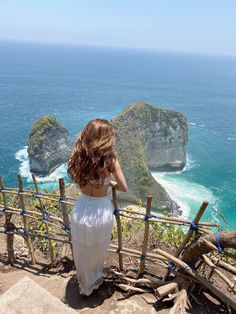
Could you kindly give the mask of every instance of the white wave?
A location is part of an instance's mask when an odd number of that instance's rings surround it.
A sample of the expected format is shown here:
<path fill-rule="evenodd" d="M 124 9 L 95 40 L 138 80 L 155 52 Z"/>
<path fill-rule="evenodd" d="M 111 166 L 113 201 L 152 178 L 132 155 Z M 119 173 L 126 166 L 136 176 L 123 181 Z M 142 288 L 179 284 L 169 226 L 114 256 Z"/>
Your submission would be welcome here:
<path fill-rule="evenodd" d="M 207 125 L 203 124 L 198 124 L 191 122 L 187 124 L 190 124 L 188 125 L 198 128 L 203 128 Z"/>
<path fill-rule="evenodd" d="M 184 168 L 182 170 L 178 171 L 171 172 L 167 172 L 165 173 L 167 174 L 171 176 L 172 175 L 180 174 L 184 172 L 189 171 L 194 168 L 199 166 L 199 164 L 193 159 L 192 158 L 188 153 L 186 156 L 186 164 Z M 166 172 L 164 172 L 162 172 L 164 173 Z"/>
<path fill-rule="evenodd" d="M 236 140 L 236 138 L 232 137 L 234 138 L 231 137 L 226 138 L 231 141 Z"/>
<path fill-rule="evenodd" d="M 178 204 L 183 212 L 183 217 L 185 218 L 192 217 L 200 207 L 201 203 L 205 200 L 212 204 L 216 205 L 217 201 L 212 191 L 204 186 L 194 182 L 191 182 L 186 179 L 179 176 L 174 176 L 167 173 L 161 173 L 153 172 L 152 174 L 156 181 L 162 185 L 168 193 L 173 200 Z"/>
<path fill-rule="evenodd" d="M 31 175 L 30 168 L 28 154 L 27 150 L 28 146 L 26 146 L 22 149 L 20 149 L 17 153 L 16 151 L 15 158 L 22 163 L 20 164 L 19 168 L 19 172 L 22 176 L 22 177 L 26 178 L 28 183 L 29 183 L 33 182 L 32 177 L 32 173 Z M 59 167 L 52 173 L 48 176 L 44 177 L 36 177 L 39 183 L 43 183 L 55 181 L 62 177 L 64 177 L 67 175 L 66 164 L 63 164 Z"/>

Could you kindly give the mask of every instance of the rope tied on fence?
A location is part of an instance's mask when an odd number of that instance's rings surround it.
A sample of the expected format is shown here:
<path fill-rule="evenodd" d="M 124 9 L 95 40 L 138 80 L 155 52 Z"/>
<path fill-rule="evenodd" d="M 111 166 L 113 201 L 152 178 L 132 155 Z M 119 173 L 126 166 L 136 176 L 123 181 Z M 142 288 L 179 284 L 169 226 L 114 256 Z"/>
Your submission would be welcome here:
<path fill-rule="evenodd" d="M 5 207 L 1 210 L 4 212 L 6 212 L 11 209 L 7 207 Z"/>
<path fill-rule="evenodd" d="M 31 195 L 30 196 L 32 199 L 39 198 L 41 193 L 42 192 L 36 192 L 38 193 L 34 193 Z"/>
<path fill-rule="evenodd" d="M 14 223 L 10 222 L 4 224 L 5 231 L 3 231 L 7 234 L 14 233 L 15 228 L 16 230 Z"/>
<path fill-rule="evenodd" d="M 120 209 L 118 208 L 119 209 L 115 209 L 113 212 L 114 215 L 117 216 L 119 215 Z"/>
<path fill-rule="evenodd" d="M 68 233 L 70 233 L 71 229 L 72 228 L 70 228 L 65 225 L 64 224 L 63 230 Z"/>
<path fill-rule="evenodd" d="M 190 225 L 190 230 L 195 231 L 198 229 L 198 224 L 196 224 L 194 220 L 193 220 Z"/>
<path fill-rule="evenodd" d="M 58 199 L 58 203 L 61 204 L 64 200 L 64 198 L 63 197 L 59 197 Z"/>
<path fill-rule="evenodd" d="M 29 229 L 27 227 L 25 230 L 24 228 L 23 234 L 24 236 L 28 236 L 29 232 Z"/>
<path fill-rule="evenodd" d="M 222 254 L 224 251 L 224 249 L 220 242 L 220 232 L 218 232 L 220 231 L 216 232 L 216 245 L 218 249 L 219 254 Z"/>
<path fill-rule="evenodd" d="M 167 268 L 169 272 L 173 271 L 174 270 L 176 266 L 175 265 L 172 261 L 169 261 L 167 265 Z"/>
<path fill-rule="evenodd" d="M 151 220 L 151 216 L 150 216 L 146 214 L 145 213 L 144 220 L 145 221 L 149 221 L 150 218 Z"/>
<path fill-rule="evenodd" d="M 0 194 L 5 188 L 3 185 L 0 189 Z"/>
<path fill-rule="evenodd" d="M 142 261 L 146 259 L 146 255 L 141 254 L 143 255 L 140 256 L 140 260 Z"/>
<path fill-rule="evenodd" d="M 24 216 L 24 215 L 28 214 L 28 210 L 27 212 L 24 208 L 20 213 L 20 215 Z"/>

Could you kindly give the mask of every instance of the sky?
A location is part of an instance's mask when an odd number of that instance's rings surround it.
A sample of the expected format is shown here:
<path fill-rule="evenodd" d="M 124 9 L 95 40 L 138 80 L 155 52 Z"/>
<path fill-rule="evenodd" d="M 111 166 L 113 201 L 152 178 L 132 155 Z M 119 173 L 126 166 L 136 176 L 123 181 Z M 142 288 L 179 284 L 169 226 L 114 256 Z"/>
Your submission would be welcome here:
<path fill-rule="evenodd" d="M 120 47 L 175 51 L 185 51 L 197 53 L 216 54 L 229 54 L 236 55 L 236 0 L 105 0 L 0 0 L 0 40 L 10 40 L 76 44 L 102 46 Z"/>

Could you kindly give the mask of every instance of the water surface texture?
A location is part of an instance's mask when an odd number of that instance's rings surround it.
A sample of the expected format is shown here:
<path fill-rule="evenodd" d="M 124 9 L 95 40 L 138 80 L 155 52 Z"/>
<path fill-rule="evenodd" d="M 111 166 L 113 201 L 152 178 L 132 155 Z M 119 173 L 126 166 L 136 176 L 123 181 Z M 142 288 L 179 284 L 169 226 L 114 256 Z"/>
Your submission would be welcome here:
<path fill-rule="evenodd" d="M 1 145 L 0 164 L 0 175 L 4 177 L 5 184 L 11 186 L 17 185 L 16 174 L 21 171 L 26 185 L 32 184 L 29 171 L 26 146 L 29 132 L 33 121 L 46 114 L 53 114 L 69 131 L 73 140 L 86 122 L 95 117 L 110 119 L 115 116 L 128 104 L 136 100 L 141 100 L 154 105 L 179 111 L 187 117 L 189 125 L 189 142 L 187 148 L 188 162 L 184 171 L 175 173 L 154 173 L 154 177 L 165 187 L 172 197 L 182 206 L 185 216 L 192 218 L 203 200 L 207 200 L 211 203 L 204 219 L 211 220 L 215 218 L 214 209 L 223 213 L 230 224 L 231 229 L 236 227 L 236 58 L 168 53 L 145 51 L 72 46 L 0 42 L 0 108 L 1 124 L 0 141 Z M 62 166 L 48 178 L 42 178 L 40 188 L 56 188 L 56 178 L 66 175 L 66 167 Z"/>

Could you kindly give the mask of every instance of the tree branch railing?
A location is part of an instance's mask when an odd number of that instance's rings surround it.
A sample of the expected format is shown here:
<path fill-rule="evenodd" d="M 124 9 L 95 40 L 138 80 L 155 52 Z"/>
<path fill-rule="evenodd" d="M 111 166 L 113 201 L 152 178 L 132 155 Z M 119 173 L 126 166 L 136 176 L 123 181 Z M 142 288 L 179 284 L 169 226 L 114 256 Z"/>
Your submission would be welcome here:
<path fill-rule="evenodd" d="M 165 216 L 151 211 L 151 204 L 152 196 L 148 196 L 146 209 L 135 206 L 127 206 L 123 208 L 118 208 L 118 203 L 114 187 L 112 191 L 118 238 L 118 245 L 111 244 L 108 251 L 118 253 L 119 270 L 121 275 L 125 267 L 123 260 L 124 256 L 132 256 L 140 260 L 140 264 L 136 282 L 142 283 L 142 279 L 137 279 L 145 273 L 146 265 L 146 261 L 155 265 L 156 263 L 166 269 L 166 274 L 158 284 L 163 286 L 171 273 L 175 274 L 179 272 L 184 273 L 194 280 L 203 285 L 224 302 L 236 310 L 236 301 L 235 297 L 236 285 L 231 279 L 221 272 L 220 268 L 223 268 L 232 274 L 236 274 L 236 268 L 226 261 L 222 261 L 219 246 L 219 241 L 214 240 L 214 233 L 211 228 L 220 229 L 220 225 L 212 222 L 205 222 L 199 221 L 207 207 L 208 203 L 204 201 L 192 222 L 187 219 Z M 3 178 L 0 177 L 0 195 L 2 200 L 0 203 L 0 233 L 5 233 L 7 237 L 6 242 L 8 256 L 7 261 L 10 265 L 14 265 L 15 260 L 14 251 L 14 233 L 24 237 L 28 246 L 32 264 L 38 263 L 35 257 L 31 239 L 36 238 L 44 239 L 48 241 L 51 263 L 52 268 L 55 262 L 55 257 L 52 241 L 70 244 L 73 257 L 70 227 L 70 211 L 76 200 L 76 198 L 66 196 L 66 190 L 65 183 L 63 178 L 59 179 L 59 193 L 48 193 L 39 190 L 36 177 L 32 174 L 35 190 L 24 189 L 21 175 L 18 175 L 19 188 L 9 188 L 4 186 Z M 149 226 L 154 223 L 162 223 L 168 225 L 189 227 L 182 242 L 174 254 L 170 254 L 159 248 L 155 248 L 155 253 L 149 251 Z M 142 247 L 140 250 L 128 248 L 124 246 L 122 234 L 122 219 L 130 219 L 144 221 L 144 234 L 142 242 Z M 233 295 L 233 299 L 223 294 L 220 290 L 216 288 L 212 282 L 205 278 L 195 266 L 197 260 L 201 259 L 205 266 L 209 267 L 211 272 L 215 274 L 221 278 L 229 288 Z M 236 249 L 236 231 L 232 231 L 232 246 L 228 237 L 224 238 L 225 234 L 221 233 L 222 238 L 221 243 L 227 243 L 227 247 Z M 47 201 L 51 201 L 58 210 L 61 217 L 47 209 Z M 32 228 L 30 222 L 41 222 L 46 231 L 39 230 Z M 17 226 L 12 220 L 13 216 L 22 216 L 22 226 Z M 169 291 L 169 287 L 173 290 L 176 285 L 175 283 L 155 293 L 160 296 L 166 294 L 162 291 Z M 9 196 L 15 197 L 14 200 L 18 205 L 13 206 L 9 204 Z M 195 242 L 190 240 L 196 237 L 197 231 L 200 231 L 200 239 L 196 238 Z M 31 200 L 38 200 L 38 206 L 34 203 L 32 208 Z M 214 257 L 207 253 L 215 251 Z M 138 291 L 135 285 L 131 291 Z M 127 291 L 127 286 L 123 284 L 123 289 Z M 208 249 L 201 249 L 205 245 Z M 50 231 L 53 226 L 54 231 Z M 129 284 L 133 281 L 131 278 Z M 185 294 L 180 291 L 181 295 Z M 128 280 L 126 276 L 122 276 Z"/>

